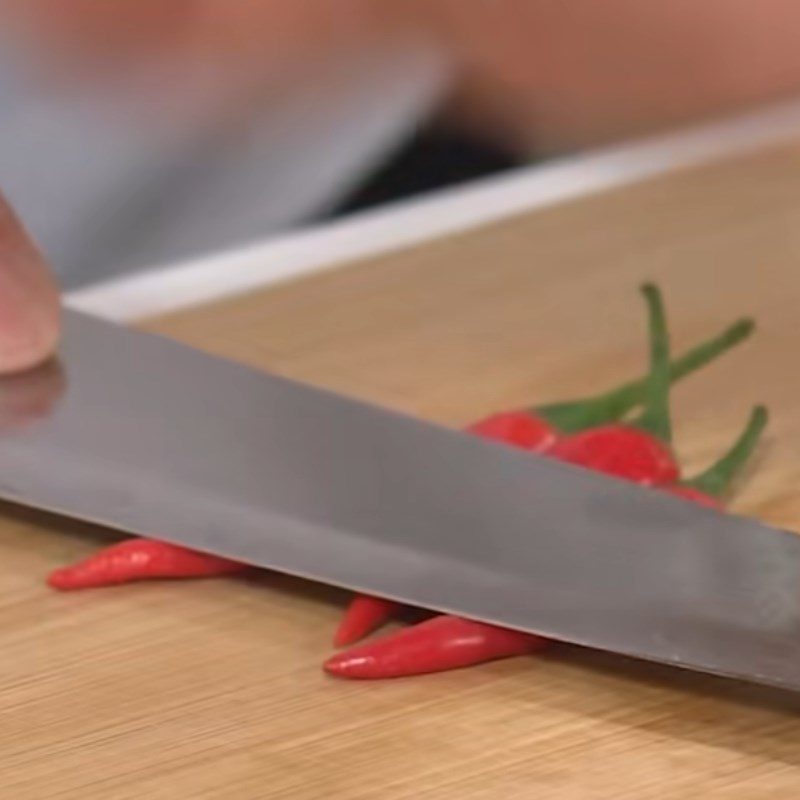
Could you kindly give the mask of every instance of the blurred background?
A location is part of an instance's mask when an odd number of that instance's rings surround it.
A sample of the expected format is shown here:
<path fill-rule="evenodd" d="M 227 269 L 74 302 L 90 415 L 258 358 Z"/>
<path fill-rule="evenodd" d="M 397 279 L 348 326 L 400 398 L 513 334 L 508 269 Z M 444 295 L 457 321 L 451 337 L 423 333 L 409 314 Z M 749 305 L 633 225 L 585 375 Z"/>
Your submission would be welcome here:
<path fill-rule="evenodd" d="M 622 141 L 794 95 L 800 87 L 800 7 L 792 0 L 672 0 L 668 3 L 611 0 L 571 3 L 554 0 L 407 0 L 69 0 L 0 0 L 0 187 L 48 256 L 63 286 L 68 289 L 267 238 L 271 235 L 606 143 Z"/>

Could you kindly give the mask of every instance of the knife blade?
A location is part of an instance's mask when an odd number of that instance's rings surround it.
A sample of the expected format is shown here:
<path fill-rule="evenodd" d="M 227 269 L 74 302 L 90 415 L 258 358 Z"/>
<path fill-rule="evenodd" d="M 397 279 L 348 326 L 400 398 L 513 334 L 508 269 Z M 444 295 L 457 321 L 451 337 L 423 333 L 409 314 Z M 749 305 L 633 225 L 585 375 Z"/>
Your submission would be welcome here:
<path fill-rule="evenodd" d="M 175 342 L 67 311 L 59 364 L 39 373 L 0 381 L 0 498 L 132 533 L 152 536 L 278 571 L 634 657 L 795 690 L 800 689 L 800 537 L 571 466 L 555 462 L 202 353 Z"/>

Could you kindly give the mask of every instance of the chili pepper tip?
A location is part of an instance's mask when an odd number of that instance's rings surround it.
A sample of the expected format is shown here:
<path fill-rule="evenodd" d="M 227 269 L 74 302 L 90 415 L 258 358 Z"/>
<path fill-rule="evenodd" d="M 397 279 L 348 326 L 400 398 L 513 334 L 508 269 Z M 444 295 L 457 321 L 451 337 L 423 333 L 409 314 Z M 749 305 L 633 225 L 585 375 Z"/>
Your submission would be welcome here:
<path fill-rule="evenodd" d="M 71 585 L 69 578 L 69 570 L 61 568 L 54 570 L 47 576 L 46 581 L 47 585 L 60 591 L 67 591 L 75 587 Z"/>

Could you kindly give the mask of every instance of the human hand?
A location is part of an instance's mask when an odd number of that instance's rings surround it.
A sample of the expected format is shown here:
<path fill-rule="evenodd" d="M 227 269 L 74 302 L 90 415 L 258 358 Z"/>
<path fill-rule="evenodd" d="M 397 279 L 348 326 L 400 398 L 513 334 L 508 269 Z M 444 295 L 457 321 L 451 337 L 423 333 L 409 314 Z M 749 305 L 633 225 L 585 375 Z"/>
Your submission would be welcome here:
<path fill-rule="evenodd" d="M 24 371 L 48 359 L 56 347 L 59 329 L 59 298 L 57 288 L 41 255 L 5 200 L 0 195 L 0 374 Z"/>

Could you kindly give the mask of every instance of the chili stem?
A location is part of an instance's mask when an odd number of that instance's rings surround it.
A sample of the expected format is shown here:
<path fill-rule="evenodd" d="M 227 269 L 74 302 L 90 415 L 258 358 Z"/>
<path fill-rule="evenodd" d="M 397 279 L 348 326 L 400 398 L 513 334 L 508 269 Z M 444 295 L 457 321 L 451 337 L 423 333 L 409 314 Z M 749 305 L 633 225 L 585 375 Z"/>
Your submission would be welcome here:
<path fill-rule="evenodd" d="M 768 422 L 768 412 L 764 406 L 757 406 L 752 411 L 747 424 L 740 436 L 727 453 L 708 469 L 695 478 L 685 484 L 714 497 L 721 497 L 726 493 L 732 482 L 741 471 L 755 449 Z"/>
<path fill-rule="evenodd" d="M 641 290 L 647 303 L 650 350 L 650 373 L 645 391 L 645 408 L 637 423 L 637 425 L 668 444 L 672 437 L 669 402 L 670 373 L 669 368 L 669 337 L 662 295 L 659 289 L 654 284 L 645 284 Z"/>
<path fill-rule="evenodd" d="M 558 402 L 534 408 L 534 412 L 565 434 L 617 420 L 643 401 L 647 382 L 647 376 L 624 384 L 607 392 L 586 399 Z M 747 318 L 742 318 L 724 330 L 717 336 L 701 343 L 670 363 L 670 381 L 678 381 L 706 365 L 751 335 L 755 327 L 754 320 Z"/>

